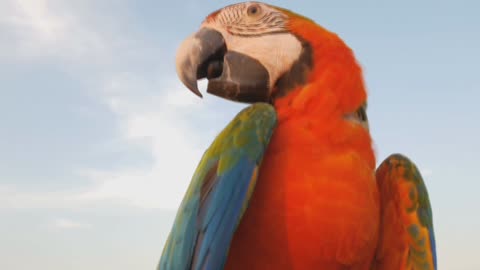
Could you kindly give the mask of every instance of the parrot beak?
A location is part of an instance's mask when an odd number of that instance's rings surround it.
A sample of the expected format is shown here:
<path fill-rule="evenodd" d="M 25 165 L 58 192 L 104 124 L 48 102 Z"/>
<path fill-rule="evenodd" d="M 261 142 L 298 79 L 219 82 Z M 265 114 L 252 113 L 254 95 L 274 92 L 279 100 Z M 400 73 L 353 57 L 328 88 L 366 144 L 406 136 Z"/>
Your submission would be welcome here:
<path fill-rule="evenodd" d="M 197 80 L 207 78 L 208 80 L 207 92 L 220 97 L 235 101 L 250 103 L 268 101 L 270 93 L 269 86 L 269 74 L 265 67 L 257 60 L 247 55 L 233 51 L 228 51 L 227 45 L 224 38 L 220 32 L 210 28 L 203 28 L 184 41 L 179 48 L 176 58 L 176 62 L 177 74 L 186 87 L 198 96 L 202 97 L 197 84 Z"/>

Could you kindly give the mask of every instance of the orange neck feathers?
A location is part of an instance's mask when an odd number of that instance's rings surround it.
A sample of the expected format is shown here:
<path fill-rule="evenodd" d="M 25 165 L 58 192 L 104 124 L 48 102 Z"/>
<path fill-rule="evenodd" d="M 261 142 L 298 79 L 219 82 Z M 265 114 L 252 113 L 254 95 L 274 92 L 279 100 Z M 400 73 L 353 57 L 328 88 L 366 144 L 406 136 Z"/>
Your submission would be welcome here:
<path fill-rule="evenodd" d="M 313 65 L 312 69 L 307 76 L 307 80 L 305 84 L 290 91 L 284 96 L 273 101 L 279 120 L 279 128 L 286 129 L 287 133 L 298 132 L 303 129 L 308 131 L 309 136 L 314 137 L 317 144 L 321 143 L 323 148 L 344 152 L 354 151 L 360 154 L 371 168 L 375 168 L 375 158 L 369 131 L 361 125 L 345 120 L 346 116 L 355 113 L 366 101 L 367 95 L 360 66 L 356 61 L 352 51 L 336 34 L 330 32 L 311 21 L 300 17 L 291 17 L 289 27 L 291 32 L 297 35 L 311 45 Z"/>
<path fill-rule="evenodd" d="M 318 116 L 342 116 L 356 111 L 360 106 L 366 102 L 367 96 L 362 76 L 362 72 L 359 65 L 356 61 L 352 51 L 337 35 L 325 29 L 311 21 L 301 17 L 291 16 L 289 27 L 290 31 L 309 43 L 312 49 L 313 68 L 310 72 L 306 84 L 293 90 L 284 97 L 275 100 L 275 107 L 281 112 L 288 107 L 288 110 L 301 111 L 301 113 L 314 114 Z"/>

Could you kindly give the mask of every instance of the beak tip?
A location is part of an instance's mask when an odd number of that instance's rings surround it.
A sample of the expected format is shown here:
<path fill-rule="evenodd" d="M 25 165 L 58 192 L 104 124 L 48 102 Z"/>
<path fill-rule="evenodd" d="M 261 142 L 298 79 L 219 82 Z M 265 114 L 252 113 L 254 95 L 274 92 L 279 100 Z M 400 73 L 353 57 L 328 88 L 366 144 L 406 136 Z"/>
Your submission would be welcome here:
<path fill-rule="evenodd" d="M 196 79 L 184 79 L 182 80 L 181 80 L 186 87 L 193 93 L 199 97 L 201 98 L 203 97 L 201 93 L 198 88 L 197 81 Z"/>
<path fill-rule="evenodd" d="M 200 91 L 199 91 L 197 86 L 195 84 L 195 87 L 188 87 L 194 94 L 201 98 L 203 98 L 203 96 Z"/>
<path fill-rule="evenodd" d="M 197 78 L 194 76 L 192 76 L 193 72 L 187 72 L 183 71 L 186 69 L 188 70 L 190 69 L 184 67 L 188 65 L 182 65 L 180 66 L 183 68 L 178 69 L 177 68 L 177 73 L 181 82 L 192 92 L 196 95 L 200 97 L 202 97 L 202 95 L 198 88 L 197 82 Z"/>

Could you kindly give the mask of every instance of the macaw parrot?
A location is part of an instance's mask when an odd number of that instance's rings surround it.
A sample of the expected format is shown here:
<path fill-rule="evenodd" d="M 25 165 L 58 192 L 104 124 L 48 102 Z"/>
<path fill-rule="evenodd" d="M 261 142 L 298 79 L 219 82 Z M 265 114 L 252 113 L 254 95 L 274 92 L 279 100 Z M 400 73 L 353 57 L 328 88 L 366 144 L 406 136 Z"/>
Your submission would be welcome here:
<path fill-rule="evenodd" d="M 253 270 L 277 269 L 368 270 L 437 270 L 432 212 L 425 184 L 418 169 L 407 157 L 397 154 L 390 155 L 377 169 L 366 113 L 367 95 L 361 69 L 351 49 L 335 34 L 318 25 L 314 21 L 285 9 L 257 2 L 246 2 L 228 6 L 210 14 L 202 24 L 200 30 L 185 40 L 179 47 L 176 58 L 177 74 L 186 87 L 201 97 L 196 80 L 208 78 L 207 92 L 229 100 L 251 104 L 237 115 L 217 137 L 202 157 L 179 209 L 158 265 L 159 270 Z"/>

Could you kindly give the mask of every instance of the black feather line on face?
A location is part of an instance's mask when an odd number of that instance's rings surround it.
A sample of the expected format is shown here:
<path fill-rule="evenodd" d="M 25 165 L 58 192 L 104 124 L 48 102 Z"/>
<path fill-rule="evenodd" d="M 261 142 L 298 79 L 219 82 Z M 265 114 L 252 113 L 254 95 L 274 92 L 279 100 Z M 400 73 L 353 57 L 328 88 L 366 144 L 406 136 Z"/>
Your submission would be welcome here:
<path fill-rule="evenodd" d="M 313 52 L 312 48 L 309 43 L 303 40 L 299 37 L 296 37 L 301 41 L 302 45 L 302 51 L 299 58 L 295 61 L 290 69 L 277 80 L 274 87 L 274 94 L 271 99 L 274 99 L 282 97 L 286 95 L 297 87 L 306 83 L 309 73 L 313 67 Z"/>

